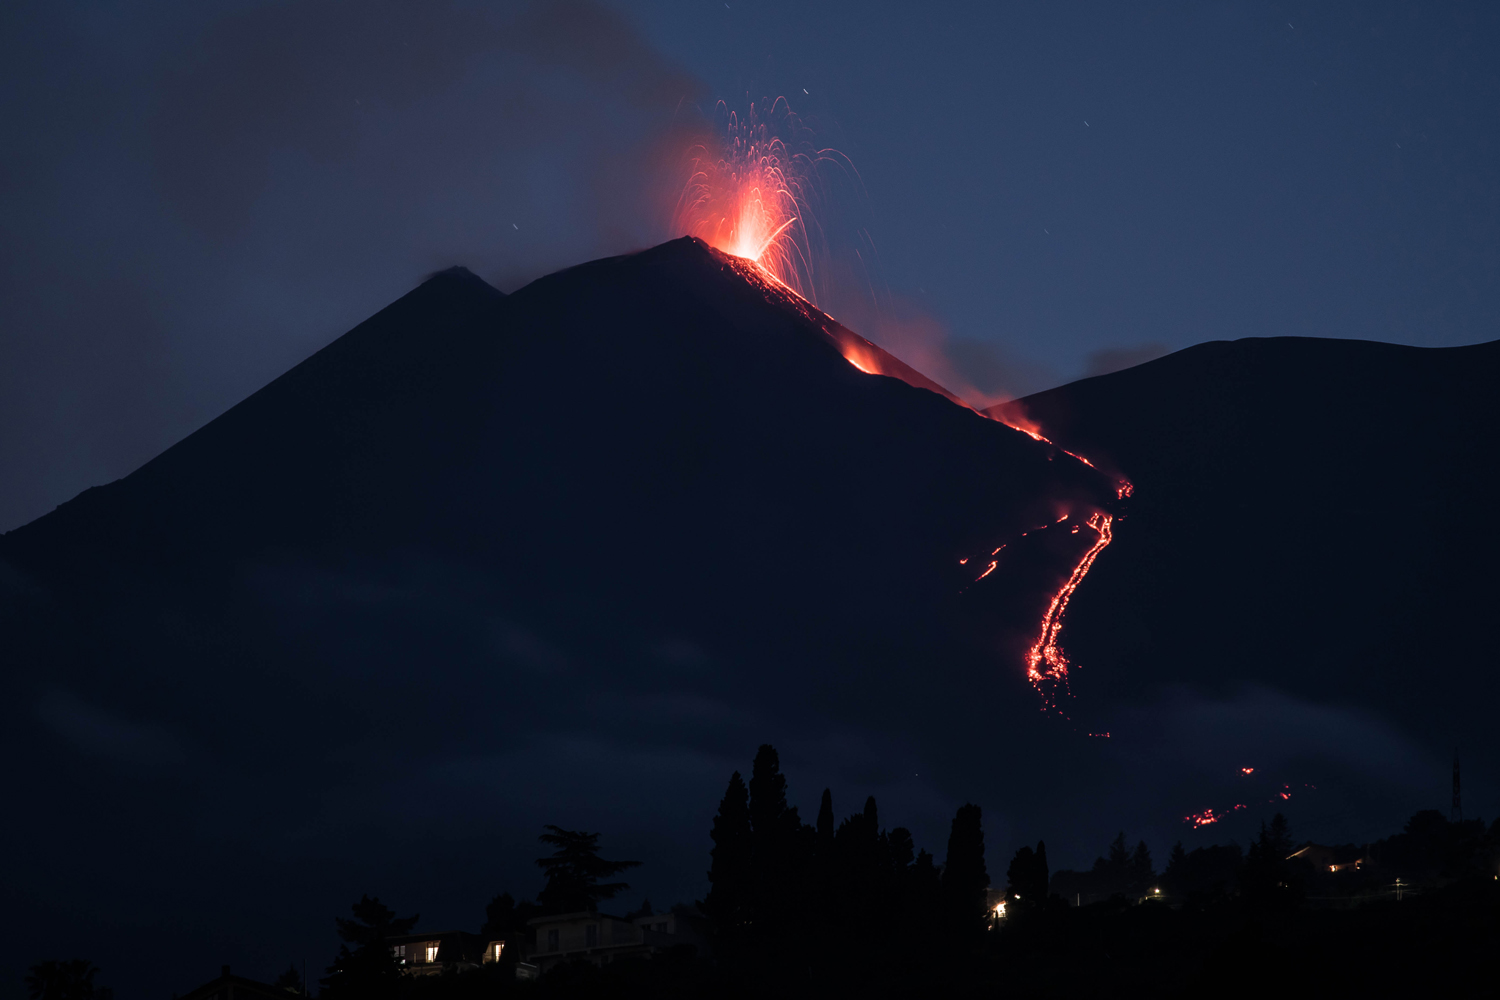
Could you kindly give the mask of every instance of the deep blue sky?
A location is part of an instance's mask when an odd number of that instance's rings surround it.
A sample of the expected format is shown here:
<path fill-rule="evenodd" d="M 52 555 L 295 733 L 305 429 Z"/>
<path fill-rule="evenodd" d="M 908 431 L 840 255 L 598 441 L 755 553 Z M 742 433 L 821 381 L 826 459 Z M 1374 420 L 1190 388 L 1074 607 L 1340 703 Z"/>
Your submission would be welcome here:
<path fill-rule="evenodd" d="M 500 4 L 311 3 L 10 4 L 0 19 L 0 380 L 0 530 L 28 521 L 87 486 L 123 475 L 445 264 L 463 262 L 507 288 L 548 270 L 670 236 L 662 194 L 678 183 L 672 123 L 713 102 L 786 94 L 858 168 L 866 195 L 851 213 L 875 241 L 885 311 L 845 316 L 870 336 L 983 393 L 1026 392 L 1208 339 L 1281 334 L 1356 337 L 1438 346 L 1494 339 L 1500 174 L 1495 120 L 1500 12 L 1488 5 L 1358 4 L 780 4 L 715 0 L 543 8 L 529 19 Z"/>

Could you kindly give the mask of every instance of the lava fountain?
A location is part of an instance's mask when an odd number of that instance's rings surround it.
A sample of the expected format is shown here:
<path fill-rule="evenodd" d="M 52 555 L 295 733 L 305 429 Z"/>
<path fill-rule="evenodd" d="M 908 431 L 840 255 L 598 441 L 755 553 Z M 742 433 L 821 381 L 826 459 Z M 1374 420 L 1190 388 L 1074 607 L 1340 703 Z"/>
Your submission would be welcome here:
<path fill-rule="evenodd" d="M 815 148 L 807 138 L 808 132 L 783 98 L 777 98 L 765 115 L 753 103 L 743 117 L 720 102 L 715 110 L 716 139 L 689 150 L 692 171 L 679 199 L 673 227 L 680 233 L 700 238 L 714 248 L 755 262 L 761 269 L 809 301 L 817 303 L 813 285 L 812 204 L 818 192 L 818 166 L 824 162 L 848 164 L 836 151 Z"/>

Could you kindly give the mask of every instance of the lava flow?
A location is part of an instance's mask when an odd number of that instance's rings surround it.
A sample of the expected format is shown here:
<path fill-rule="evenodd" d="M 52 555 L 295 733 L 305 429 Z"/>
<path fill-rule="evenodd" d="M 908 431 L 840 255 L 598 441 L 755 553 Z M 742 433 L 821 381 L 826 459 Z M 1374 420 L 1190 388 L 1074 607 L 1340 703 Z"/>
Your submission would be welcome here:
<path fill-rule="evenodd" d="M 861 372 L 895 377 L 938 393 L 965 407 L 970 405 L 888 353 L 816 310 L 812 270 L 813 249 L 809 239 L 810 200 L 817 189 L 817 167 L 823 160 L 849 166 L 839 153 L 782 137 L 806 134 L 783 97 L 775 100 L 768 116 L 762 116 L 753 104 L 743 118 L 720 102 L 715 112 L 721 127 L 716 149 L 700 145 L 691 150 L 692 173 L 680 196 L 674 226 L 679 232 L 699 238 L 719 250 L 750 263 L 746 268 L 799 301 L 792 303 L 837 343 L 845 359 Z M 1070 664 L 1059 643 L 1065 613 L 1075 591 L 1113 536 L 1114 515 L 1098 509 L 1070 527 L 1074 535 L 1086 527 L 1097 535 L 1049 603 L 1040 625 L 1040 633 L 1025 657 L 1027 679 L 1042 697 L 1044 710 L 1058 710 L 1058 691 L 1067 692 Z M 1003 417 L 985 414 L 1094 469 L 1092 461 L 1047 439 L 1038 426 L 1018 410 Z M 979 582 L 997 571 L 1002 544 L 990 553 L 974 582 Z M 1117 499 L 1130 497 L 1133 484 L 1123 478 L 1117 485 Z M 1071 515 L 1064 514 L 1053 523 L 1069 522 Z"/>
<path fill-rule="evenodd" d="M 1095 510 L 1081 526 L 1075 523 L 1070 532 L 1077 534 L 1082 526 L 1093 530 L 1098 536 L 1083 555 L 1059 590 L 1054 594 L 1042 619 L 1039 635 L 1026 654 L 1027 679 L 1042 698 L 1044 710 L 1059 711 L 1058 692 L 1067 693 L 1070 664 L 1059 643 L 1064 616 L 1072 596 L 1102 551 L 1113 539 L 1113 514 Z M 1046 444 L 1092 468 L 1097 468 L 1088 458 L 1057 445 L 1043 434 L 1040 426 L 1018 407 L 1007 408 L 1003 418 L 990 411 L 987 415 L 1032 438 Z M 1122 478 L 1116 484 L 1116 497 L 1122 500 L 1131 496 L 1135 488 L 1130 481 Z M 1058 522 L 1068 520 L 1066 513 Z"/>
<path fill-rule="evenodd" d="M 1073 593 L 1092 566 L 1098 555 L 1112 540 L 1112 515 L 1096 512 L 1084 523 L 1099 535 L 1085 553 L 1061 589 L 1054 595 L 1042 620 L 1040 634 L 1026 655 L 1027 678 L 1049 707 L 1056 708 L 1056 693 L 1059 687 L 1066 688 L 1069 668 L 1069 662 L 1058 644 L 1064 615 Z"/>

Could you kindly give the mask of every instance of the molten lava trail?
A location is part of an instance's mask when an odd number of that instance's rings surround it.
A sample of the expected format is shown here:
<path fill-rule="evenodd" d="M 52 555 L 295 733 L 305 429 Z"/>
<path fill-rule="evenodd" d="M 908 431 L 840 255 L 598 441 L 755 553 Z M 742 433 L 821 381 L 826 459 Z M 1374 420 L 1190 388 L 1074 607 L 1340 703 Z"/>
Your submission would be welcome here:
<path fill-rule="evenodd" d="M 1026 656 L 1027 678 L 1041 696 L 1046 708 L 1057 710 L 1057 693 L 1059 689 L 1066 691 L 1070 664 L 1058 643 L 1066 610 L 1074 592 L 1092 567 L 1098 556 L 1113 540 L 1112 515 L 1096 511 L 1084 524 L 1097 533 L 1097 538 L 1073 569 L 1066 582 L 1054 595 L 1042 620 L 1040 633 Z"/>
<path fill-rule="evenodd" d="M 836 342 L 845 359 L 862 373 L 893 376 L 915 386 L 930 389 L 965 407 L 969 404 L 863 338 L 837 324 L 817 308 L 812 292 L 812 249 L 807 222 L 819 162 L 848 162 L 837 151 L 788 142 L 781 136 L 801 133 L 801 126 L 783 98 L 778 98 L 766 116 L 752 104 L 746 117 L 731 113 L 721 101 L 715 113 L 723 122 L 719 142 L 690 150 L 693 168 L 679 200 L 674 227 L 726 253 L 740 274 L 793 306 Z M 1097 535 L 1049 603 L 1037 638 L 1026 655 L 1027 679 L 1042 697 L 1044 711 L 1060 711 L 1057 692 L 1067 693 L 1070 664 L 1059 642 L 1069 601 L 1103 549 L 1112 541 L 1114 515 L 1096 509 L 1086 520 L 1072 524 L 1072 535 L 1087 527 Z M 1020 412 L 1006 419 L 984 414 L 1094 469 L 1091 460 L 1059 446 L 1042 434 L 1040 426 Z M 991 551 L 975 584 L 996 572 L 1004 543 Z M 1117 484 L 1117 498 L 1130 497 L 1134 486 L 1126 479 Z M 1034 532 L 1070 521 L 1066 512 L 1051 525 L 1036 526 Z"/>
<path fill-rule="evenodd" d="M 1027 679 L 1041 697 L 1043 710 L 1063 714 L 1058 699 L 1067 693 L 1071 665 L 1059 642 L 1066 612 L 1073 595 L 1101 553 L 1113 540 L 1114 515 L 1096 510 L 1083 522 L 1073 524 L 1069 533 L 1076 534 L 1085 527 L 1095 532 L 1095 539 L 1073 568 L 1067 579 L 1053 595 L 1042 618 L 1038 635 L 1025 656 Z M 1043 435 L 1039 426 L 1029 419 L 1006 420 L 987 414 L 1014 429 L 1092 468 L 1098 468 L 1085 457 L 1061 447 Z M 1117 499 L 1126 499 L 1134 493 L 1133 483 L 1126 479 L 1120 479 L 1116 488 Z M 992 562 L 975 582 L 992 572 L 996 564 Z M 1070 521 L 1070 515 L 1064 514 L 1054 524 Z M 1041 530 L 1049 525 L 1031 529 Z"/>

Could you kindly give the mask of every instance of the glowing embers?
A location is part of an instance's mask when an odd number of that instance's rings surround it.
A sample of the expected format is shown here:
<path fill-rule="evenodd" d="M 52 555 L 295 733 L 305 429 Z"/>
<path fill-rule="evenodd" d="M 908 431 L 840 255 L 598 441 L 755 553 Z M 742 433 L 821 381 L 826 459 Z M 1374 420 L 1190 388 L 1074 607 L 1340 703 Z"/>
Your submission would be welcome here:
<path fill-rule="evenodd" d="M 1027 678 L 1042 697 L 1045 708 L 1056 710 L 1059 691 L 1066 693 L 1070 663 L 1058 643 L 1068 602 L 1100 553 L 1112 540 L 1112 515 L 1096 511 L 1084 524 L 1097 533 L 1097 538 L 1084 554 L 1062 587 L 1052 598 L 1041 624 L 1041 633 L 1026 655 Z"/>
<path fill-rule="evenodd" d="M 679 200 L 674 227 L 683 234 L 698 237 L 718 250 L 756 262 L 763 270 L 810 301 L 814 300 L 807 221 L 819 161 L 842 159 L 835 151 L 815 149 L 801 137 L 808 134 L 783 98 L 777 98 L 766 116 L 753 103 L 745 117 L 729 111 L 723 101 L 716 107 L 716 137 L 710 142 L 691 149 L 692 172 Z M 872 371 L 851 359 L 861 370 Z"/>
<path fill-rule="evenodd" d="M 1206 809 L 1201 812 L 1184 817 L 1183 821 L 1190 824 L 1195 829 L 1216 823 L 1235 812 L 1246 809 L 1246 805 L 1238 804 L 1229 809 L 1223 810 Z"/>
<path fill-rule="evenodd" d="M 1244 804 L 1237 804 L 1232 807 L 1220 810 L 1211 808 L 1184 816 L 1182 822 L 1189 824 L 1195 829 L 1218 822 L 1234 813 L 1249 808 Z M 1293 791 L 1290 783 L 1282 782 L 1279 788 L 1274 788 L 1265 802 L 1276 805 L 1291 799 Z M 1241 767 L 1236 770 L 1240 778 L 1251 779 L 1252 787 L 1265 779 L 1263 774 L 1256 778 L 1257 767 Z M 1316 786 L 1305 782 L 1301 787 L 1307 789 L 1316 790 Z"/>

